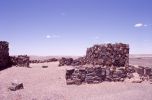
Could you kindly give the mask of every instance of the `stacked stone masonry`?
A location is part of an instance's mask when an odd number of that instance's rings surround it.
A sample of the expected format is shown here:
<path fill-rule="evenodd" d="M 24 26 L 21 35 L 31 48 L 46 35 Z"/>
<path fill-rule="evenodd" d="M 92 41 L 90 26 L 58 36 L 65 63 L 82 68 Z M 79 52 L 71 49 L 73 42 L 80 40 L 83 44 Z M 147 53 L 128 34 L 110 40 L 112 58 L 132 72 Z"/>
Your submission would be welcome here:
<path fill-rule="evenodd" d="M 59 60 L 56 58 L 49 58 L 51 59 L 39 60 L 30 60 L 30 63 L 42 63 L 51 62 L 55 62 Z"/>
<path fill-rule="evenodd" d="M 89 63 L 95 65 L 110 66 L 118 66 L 116 67 L 128 66 L 129 64 L 129 45 L 121 43 L 112 44 L 108 43 L 110 44 L 95 45 L 92 47 L 87 49 L 86 56 L 87 63 Z"/>
<path fill-rule="evenodd" d="M 73 84 L 79 85 L 83 83 L 89 83 L 87 84 L 96 83 L 100 83 L 104 81 L 107 81 L 112 82 L 110 81 L 117 82 L 119 81 L 123 82 L 126 78 L 131 79 L 133 77 L 133 73 L 135 73 L 139 74 L 140 78 L 142 81 L 147 80 L 151 82 L 152 82 L 152 69 L 148 67 L 145 67 L 141 66 L 137 67 L 137 68 L 133 66 L 123 67 L 118 67 L 112 68 L 99 66 L 89 65 L 88 66 L 82 67 L 82 66 L 80 67 L 69 69 L 66 70 L 66 82 L 68 85 Z"/>
<path fill-rule="evenodd" d="M 19 55 L 17 58 L 17 65 L 23 67 L 29 67 L 29 61 L 30 63 L 29 59 L 29 56 L 25 55 Z"/>
<path fill-rule="evenodd" d="M 84 57 L 80 57 L 76 59 L 68 58 L 61 58 L 59 61 L 59 66 L 70 65 L 74 66 L 90 64 L 93 65 L 112 66 L 120 67 L 124 66 L 127 67 L 129 64 L 129 45 L 127 44 L 120 43 L 112 44 L 108 43 L 110 44 L 94 45 L 94 46 L 87 49 L 86 54 Z"/>
<path fill-rule="evenodd" d="M 9 63 L 9 43 L 5 41 L 0 41 L 0 69 L 3 69 L 7 67 Z"/>
<path fill-rule="evenodd" d="M 30 60 L 29 59 L 30 57 L 26 55 L 20 55 L 16 56 L 12 56 L 10 57 L 10 61 L 11 65 L 15 65 L 21 67 L 29 67 Z"/>
<path fill-rule="evenodd" d="M 62 57 L 59 61 L 59 66 L 70 65 L 73 63 L 73 58 L 68 58 Z"/>

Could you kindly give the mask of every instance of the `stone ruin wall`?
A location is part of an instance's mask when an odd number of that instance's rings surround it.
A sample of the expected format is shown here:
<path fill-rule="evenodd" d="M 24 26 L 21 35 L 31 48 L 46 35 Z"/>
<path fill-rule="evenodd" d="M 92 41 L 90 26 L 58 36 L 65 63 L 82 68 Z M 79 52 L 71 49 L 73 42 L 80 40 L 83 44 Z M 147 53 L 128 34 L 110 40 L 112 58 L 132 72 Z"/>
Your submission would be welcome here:
<path fill-rule="evenodd" d="M 124 68 L 117 69 L 116 71 L 109 69 L 99 66 L 98 66 L 91 65 L 87 66 L 83 68 L 81 67 L 82 68 L 70 69 L 66 70 L 66 82 L 69 86 L 69 84 L 74 84 L 79 85 L 83 83 L 89 83 L 87 84 L 96 83 L 100 83 L 104 81 L 124 81 L 124 80 L 127 75 Z"/>
<path fill-rule="evenodd" d="M 120 81 L 122 82 L 126 80 L 127 79 L 134 79 L 135 75 L 134 77 L 134 74 L 140 75 L 139 76 L 138 80 L 134 80 L 131 82 L 135 82 L 139 83 L 145 80 L 152 82 L 152 68 L 140 66 L 137 67 L 129 65 L 129 44 L 117 43 L 115 44 L 110 44 L 94 45 L 94 46 L 87 49 L 85 57 L 81 57 L 77 59 L 73 60 L 72 58 L 62 58 L 61 61 L 60 65 L 68 65 L 72 66 L 74 65 L 75 67 L 71 69 L 68 69 L 67 68 L 65 78 L 66 76 L 66 82 L 69 86 L 69 84 L 74 84 L 79 85 L 83 83 L 89 83 L 87 84 L 96 83 L 100 83 L 104 81 Z"/>
<path fill-rule="evenodd" d="M 108 44 L 94 45 L 94 46 L 87 49 L 86 54 L 84 57 L 80 57 L 76 59 L 68 58 L 64 58 L 64 57 L 59 60 L 59 66 L 69 65 L 76 66 L 89 64 L 94 65 L 110 66 L 114 66 L 119 67 L 126 66 L 126 68 L 129 64 L 129 46 L 130 45 L 121 43 L 111 44 L 110 43 Z"/>
<path fill-rule="evenodd" d="M 87 61 L 85 62 L 95 65 L 110 66 L 114 66 L 119 67 L 126 66 L 126 68 L 129 64 L 129 46 L 130 45 L 121 43 L 111 44 L 110 43 L 108 44 L 95 45 L 92 47 L 87 49 L 86 55 L 86 59 Z"/>
<path fill-rule="evenodd" d="M 9 63 L 9 43 L 5 41 L 0 41 L 0 69 L 3 69 L 7 67 Z"/>
<path fill-rule="evenodd" d="M 25 55 L 18 55 L 17 60 L 17 66 L 24 67 L 29 67 L 29 64 L 30 60 L 29 56 Z"/>
<path fill-rule="evenodd" d="M 40 60 L 30 60 L 30 63 L 42 63 L 55 62 L 59 60 L 56 58 L 48 58 L 50 59 Z"/>
<path fill-rule="evenodd" d="M 152 68 L 140 66 L 137 67 L 129 65 L 129 46 L 126 44 L 118 43 L 116 44 L 109 44 L 99 45 L 95 45 L 92 47 L 87 49 L 86 56 L 77 58 L 78 59 L 67 58 L 63 58 L 59 60 L 59 61 L 60 66 L 66 65 L 75 66 L 75 68 L 73 69 L 67 69 L 66 72 L 66 83 L 69 84 L 75 84 L 79 85 L 83 83 L 90 83 L 88 84 L 95 83 L 100 83 L 104 81 L 123 81 L 127 78 L 131 78 L 133 77 L 133 73 L 138 73 L 138 74 L 142 80 L 150 80 L 148 81 L 152 82 Z M 9 56 L 9 46 L 8 48 L 9 43 L 5 41 L 0 41 L 0 70 L 3 69 L 7 68 L 10 65 L 14 65 L 24 67 L 29 67 L 29 65 L 30 61 L 29 56 L 25 55 L 11 56 Z M 47 62 L 57 61 L 57 59 L 50 59 L 52 60 L 47 60 Z"/>
<path fill-rule="evenodd" d="M 29 67 L 29 56 L 25 55 L 11 56 L 9 56 L 9 43 L 5 41 L 0 41 L 0 70 L 2 70 L 12 66 L 13 65 L 15 65 L 23 67 L 24 66 L 25 67 Z"/>
<path fill-rule="evenodd" d="M 85 83 L 92 84 L 96 83 L 100 83 L 104 81 L 112 82 L 110 81 L 117 82 L 122 82 L 126 80 L 124 79 L 129 79 L 134 78 L 134 73 L 136 73 L 140 76 L 139 79 L 140 80 L 131 81 L 134 82 L 139 83 L 145 80 L 152 82 L 152 68 L 140 66 L 138 67 L 133 66 L 123 67 L 111 68 L 101 67 L 103 66 L 85 65 L 87 66 L 83 67 L 68 69 L 66 71 L 66 83 L 67 85 L 74 84 L 79 85 Z"/>
<path fill-rule="evenodd" d="M 12 56 L 10 57 L 11 61 L 11 65 L 15 65 L 21 67 L 29 67 L 30 61 L 30 57 L 26 55 L 19 55 L 17 56 Z"/>
<path fill-rule="evenodd" d="M 26 55 L 11 56 L 9 56 L 9 43 L 5 41 L 0 41 L 0 70 L 1 70 L 5 69 L 14 65 L 14 66 L 25 67 L 29 67 L 29 64 L 32 63 L 39 63 L 50 62 L 54 62 L 59 60 L 55 58 L 53 58 L 49 59 L 41 61 L 42 60 L 30 60 L 30 57 Z"/>

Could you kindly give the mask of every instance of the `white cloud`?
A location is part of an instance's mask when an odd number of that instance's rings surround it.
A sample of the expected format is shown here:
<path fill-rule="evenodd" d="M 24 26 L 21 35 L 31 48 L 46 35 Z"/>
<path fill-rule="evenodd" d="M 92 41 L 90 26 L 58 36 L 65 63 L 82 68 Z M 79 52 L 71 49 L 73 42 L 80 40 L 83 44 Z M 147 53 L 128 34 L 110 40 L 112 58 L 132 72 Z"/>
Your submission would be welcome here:
<path fill-rule="evenodd" d="M 138 23 L 133 26 L 137 28 L 141 27 L 145 27 L 149 26 L 149 25 L 141 23 Z"/>
<path fill-rule="evenodd" d="M 48 40 L 51 36 L 50 35 L 46 35 L 46 37 Z"/>
<path fill-rule="evenodd" d="M 52 38 L 60 38 L 60 36 L 55 34 L 50 34 L 52 35 L 46 35 L 46 37 L 47 39 Z"/>
<path fill-rule="evenodd" d="M 133 26 L 135 27 L 143 27 L 145 25 L 141 23 L 138 23 Z"/>

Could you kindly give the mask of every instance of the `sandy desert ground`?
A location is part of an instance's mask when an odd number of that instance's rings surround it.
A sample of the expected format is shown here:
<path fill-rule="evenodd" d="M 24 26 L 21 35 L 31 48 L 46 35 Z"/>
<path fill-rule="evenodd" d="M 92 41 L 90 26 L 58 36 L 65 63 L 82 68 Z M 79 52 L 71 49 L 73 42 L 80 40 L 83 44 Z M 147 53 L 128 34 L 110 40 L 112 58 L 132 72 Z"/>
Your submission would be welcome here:
<path fill-rule="evenodd" d="M 31 64 L 31 68 L 17 67 L 12 67 L 2 71 L 0 71 L 0 100 L 152 100 L 152 84 L 149 84 L 149 82 L 138 83 L 120 82 L 105 82 L 98 84 L 83 84 L 78 86 L 76 85 L 66 85 L 65 75 L 65 71 L 68 67 L 66 66 L 62 67 L 58 67 L 58 62 L 53 62 L 51 63 Z M 136 65 L 140 64 L 150 66 L 152 66 L 152 59 L 151 57 L 145 58 L 133 57 L 131 58 L 130 59 L 130 64 L 134 64 Z M 9 91 L 8 88 L 11 82 L 16 81 L 23 82 L 24 86 L 24 89 L 19 90 L 14 92 L 15 91 Z M 44 68 L 40 67 L 43 65 L 47 65 L 48 67 L 49 68 Z"/>

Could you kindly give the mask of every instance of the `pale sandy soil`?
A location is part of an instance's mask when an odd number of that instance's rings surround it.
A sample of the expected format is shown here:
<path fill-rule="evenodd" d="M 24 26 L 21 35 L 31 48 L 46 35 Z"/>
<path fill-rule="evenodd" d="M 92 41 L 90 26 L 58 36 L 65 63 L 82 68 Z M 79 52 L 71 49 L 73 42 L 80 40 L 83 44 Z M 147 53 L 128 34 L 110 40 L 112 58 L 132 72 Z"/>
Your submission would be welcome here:
<path fill-rule="evenodd" d="M 30 59 L 31 60 L 44 60 L 54 58 L 60 59 L 60 58 L 64 57 L 68 58 L 69 57 L 73 57 L 71 58 L 75 59 L 79 57 L 82 57 L 80 56 L 32 56 L 31 54 Z"/>
<path fill-rule="evenodd" d="M 147 67 L 151 67 L 152 69 L 152 57 L 130 57 L 129 62 L 131 65 L 139 65 Z"/>
<path fill-rule="evenodd" d="M 147 82 L 139 83 L 119 82 L 105 82 L 98 84 L 83 84 L 79 86 L 75 85 L 66 85 L 65 76 L 65 69 L 69 67 L 63 66 L 65 67 L 58 67 L 58 62 L 54 62 L 52 63 L 32 64 L 31 63 L 31 68 L 15 67 L 9 68 L 0 72 L 0 100 L 152 100 L 152 85 Z M 10 83 L 16 80 L 23 82 L 24 86 L 24 89 L 16 91 L 10 91 L 7 89 Z M 40 67 L 43 65 L 48 65 L 48 68 L 44 68 Z"/>

